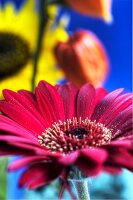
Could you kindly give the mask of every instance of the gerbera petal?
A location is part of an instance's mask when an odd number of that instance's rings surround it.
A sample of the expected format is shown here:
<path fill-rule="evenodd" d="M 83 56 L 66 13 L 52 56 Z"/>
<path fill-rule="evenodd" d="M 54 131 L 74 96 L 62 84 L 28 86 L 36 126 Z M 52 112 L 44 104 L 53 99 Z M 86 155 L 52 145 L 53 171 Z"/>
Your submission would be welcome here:
<path fill-rule="evenodd" d="M 34 107 L 37 108 L 36 98 L 34 94 L 32 92 L 24 90 L 19 90 L 18 93 L 22 95 L 31 102 Z"/>
<path fill-rule="evenodd" d="M 57 122 L 57 118 L 54 111 L 53 107 L 49 101 L 48 100 L 47 96 L 44 94 L 39 91 L 41 90 L 36 89 L 36 97 L 38 104 L 40 110 L 42 114 L 44 119 L 45 119 L 46 122 L 47 120 L 48 127 L 52 125 L 51 124 L 55 122 L 56 120 Z"/>
<path fill-rule="evenodd" d="M 94 87 L 88 84 L 85 84 L 84 87 L 83 85 L 79 91 L 77 98 L 77 116 L 83 118 L 81 119 L 85 119 L 87 116 L 89 119 L 93 111 L 94 107 L 95 93 L 95 89 L 93 88 Z"/>
<path fill-rule="evenodd" d="M 76 117 L 76 108 L 75 103 L 77 92 L 78 91 L 77 87 L 70 83 L 65 84 L 61 85 L 60 85 L 57 90 L 61 97 L 63 101 L 64 105 L 66 119 L 73 119 L 71 118 Z"/>
<path fill-rule="evenodd" d="M 34 153 L 32 155 L 36 154 L 41 155 L 45 155 L 45 152 L 47 155 L 47 151 L 44 150 L 40 147 L 42 146 L 37 146 L 30 144 L 20 142 L 22 143 L 18 143 L 17 141 L 10 141 L 9 145 L 10 143 L 13 147 L 14 145 L 14 148 L 18 149 L 16 148 L 21 147 L 23 149 L 32 150 Z"/>
<path fill-rule="evenodd" d="M 129 141 L 133 140 L 133 138 L 132 131 L 128 131 L 130 132 L 127 132 L 119 137 L 118 139 L 121 140 L 129 140 Z"/>
<path fill-rule="evenodd" d="M 51 85 L 44 81 L 41 81 L 38 85 L 37 89 L 36 90 L 36 91 L 40 91 L 41 95 L 42 94 L 45 101 L 45 105 L 46 104 L 50 106 L 50 111 L 52 110 L 54 113 L 56 117 L 56 121 L 59 120 L 63 120 L 64 122 L 65 118 L 64 107 L 63 102 L 60 96 L 54 86 Z M 41 109 L 42 114 L 43 113 L 43 116 L 47 115 L 46 114 L 46 112 L 42 113 L 44 112 L 42 111 L 45 111 Z M 42 109 L 43 104 L 42 106 L 39 104 L 43 103 L 41 101 L 39 102 L 38 103 Z"/>
<path fill-rule="evenodd" d="M 95 176 L 99 174 L 103 169 L 102 165 L 101 164 L 97 165 L 96 163 L 90 162 L 89 163 L 90 164 L 86 164 L 86 162 L 88 162 L 88 160 L 84 158 L 82 158 L 79 160 L 81 161 L 75 164 L 78 168 L 80 170 L 88 177 L 89 176 Z"/>
<path fill-rule="evenodd" d="M 124 110 L 117 115 L 107 126 L 107 128 L 109 128 L 112 132 L 113 134 L 117 134 L 119 132 L 120 134 L 123 130 L 121 128 L 122 124 L 123 124 L 129 119 L 132 117 L 132 106 L 130 106 Z"/>
<path fill-rule="evenodd" d="M 69 154 L 65 155 L 58 159 L 58 162 L 66 166 L 74 164 L 77 159 L 79 155 L 79 153 L 80 152 L 77 151 L 73 152 Z"/>
<path fill-rule="evenodd" d="M 133 131 L 133 120 L 131 116 L 131 118 L 127 120 L 127 121 L 122 124 L 121 129 L 122 131 L 115 134 L 113 136 L 112 140 L 115 140 L 120 139 L 118 140 L 122 139 L 126 139 L 128 137 L 129 139 L 129 135 L 131 139 L 133 136 L 132 129 Z"/>
<path fill-rule="evenodd" d="M 8 89 L 4 90 L 3 91 L 3 95 L 7 101 L 11 102 L 17 105 L 26 109 L 31 112 L 35 117 L 36 115 L 37 120 L 38 118 L 39 120 L 42 124 L 45 124 L 45 122 L 43 118 L 40 114 L 36 107 L 33 104 L 29 99 L 25 98 L 25 96 L 24 96 L 19 93 L 14 92 L 10 90 L 6 90 Z M 33 99 L 32 100 L 33 102 Z"/>
<path fill-rule="evenodd" d="M 55 179 L 50 179 L 50 177 L 47 181 L 46 178 L 43 176 L 39 176 L 37 177 L 36 177 L 29 183 L 27 187 L 29 188 L 27 189 L 33 189 L 31 190 L 36 189 L 37 189 L 37 188 L 45 185 L 54 180 Z"/>
<path fill-rule="evenodd" d="M 1 141 L 0 142 L 0 156 L 4 156 L 15 155 L 27 155 L 25 156 L 31 155 L 35 155 L 35 153 L 32 149 L 28 149 L 22 148 L 19 146 L 17 147 L 11 144 Z"/>
<path fill-rule="evenodd" d="M 3 131 L 7 132 L 8 134 L 21 136 L 25 138 L 29 138 L 31 141 L 31 139 L 35 141 L 36 141 L 36 138 L 34 134 L 23 127 L 7 117 L 3 115 L 0 115 L 0 130 Z"/>
<path fill-rule="evenodd" d="M 120 112 L 124 110 L 132 104 L 133 96 L 130 94 L 126 95 L 128 94 L 125 95 L 127 96 L 123 95 L 117 98 L 114 102 L 106 112 L 99 120 L 99 122 L 100 122 L 106 125 L 114 119 L 114 117 L 116 117 Z"/>
<path fill-rule="evenodd" d="M 48 183 L 56 178 L 61 174 L 62 168 L 58 166 L 53 163 L 54 164 L 44 163 L 38 163 L 40 164 L 36 164 L 28 168 L 22 175 L 19 181 L 19 186 L 21 187 L 25 185 L 30 189 L 32 189 Z M 32 177 L 34 174 L 34 180 Z"/>
<path fill-rule="evenodd" d="M 128 151 L 122 148 L 116 148 L 111 152 L 109 152 L 109 156 L 105 164 L 105 165 L 109 166 L 107 165 L 112 165 L 118 167 L 116 166 L 123 168 L 129 168 L 133 170 L 133 156 L 131 155 L 130 154 Z"/>
<path fill-rule="evenodd" d="M 108 153 L 108 157 L 105 163 L 105 166 L 109 167 L 110 166 L 115 167 L 122 168 L 126 167 L 124 168 L 132 169 L 133 171 L 133 147 L 132 143 L 133 144 L 131 140 L 129 141 L 130 140 L 126 140 L 122 141 L 119 140 L 112 142 L 109 144 L 102 147 L 105 148 Z"/>
<path fill-rule="evenodd" d="M 126 122 L 122 124 L 122 129 L 124 129 L 133 128 L 132 126 L 133 124 L 132 115 L 131 118 L 126 121 Z"/>
<path fill-rule="evenodd" d="M 122 93 L 123 89 L 120 89 L 116 90 L 106 95 L 98 104 L 95 109 L 93 114 L 91 118 L 93 120 L 97 120 L 97 121 L 99 120 L 101 116 L 103 116 L 106 111 L 111 105 L 118 96 Z"/>
<path fill-rule="evenodd" d="M 111 147 L 113 151 L 113 148 L 118 148 L 119 147 L 129 149 L 133 149 L 132 141 L 133 142 L 132 140 L 114 140 L 116 141 L 111 141 L 111 143 L 106 146 L 111 149 Z"/>
<path fill-rule="evenodd" d="M 14 171 L 19 169 L 23 167 L 28 165 L 32 165 L 32 164 L 37 162 L 37 163 L 41 162 L 46 163 L 51 162 L 49 161 L 51 160 L 46 157 L 42 155 L 43 156 L 36 155 L 35 156 L 31 156 L 25 157 L 20 158 L 14 161 L 8 165 L 8 171 Z"/>
<path fill-rule="evenodd" d="M 103 163 L 107 157 L 107 152 L 105 150 L 98 148 L 91 148 L 93 149 L 89 148 L 91 149 L 87 148 L 89 149 L 82 149 L 81 151 L 81 155 L 89 159 L 90 160 L 92 160 L 97 163 Z"/>
<path fill-rule="evenodd" d="M 113 175 L 118 174 L 121 172 L 122 172 L 122 168 L 120 167 L 115 166 L 113 165 L 114 166 L 108 165 L 110 166 L 105 166 L 103 167 L 103 171 L 104 171 Z"/>
<path fill-rule="evenodd" d="M 129 141 L 133 141 L 133 132 L 132 131 L 133 130 L 133 124 L 132 124 L 132 127 L 130 129 L 125 129 L 122 131 L 122 133 L 118 134 L 118 137 L 115 138 L 115 140 L 129 140 Z M 113 138 L 114 139 L 114 138 Z"/>
<path fill-rule="evenodd" d="M 112 106 L 109 106 L 105 113 L 103 113 L 105 114 L 101 116 L 99 120 L 99 122 L 102 122 L 100 123 L 104 122 L 104 121 L 108 116 L 109 118 L 110 112 L 111 112 L 119 107 L 119 104 L 124 103 L 122 102 L 126 100 L 124 99 L 126 99 L 132 95 L 128 93 L 128 94 L 121 95 L 117 97 L 111 105 Z"/>
<path fill-rule="evenodd" d="M 93 149 L 82 149 L 79 157 L 76 163 L 76 166 L 88 176 L 90 176 L 97 175 L 102 169 L 102 165 L 106 159 L 107 157 L 107 152 L 105 150 L 98 148 L 100 149 L 97 148 Z"/>
<path fill-rule="evenodd" d="M 95 101 L 95 105 L 97 105 L 101 99 L 103 99 L 108 93 L 108 91 L 103 88 L 96 88 L 95 92 L 96 91 Z"/>
<path fill-rule="evenodd" d="M 32 145 L 37 145 L 37 143 L 39 147 L 39 142 L 38 144 L 36 140 L 36 143 L 33 139 L 32 141 L 28 139 L 18 136 L 6 135 L 0 135 L 0 140 L 2 140 L 8 142 L 14 142 L 23 143 L 23 142 L 28 144 L 28 143 Z"/>
<path fill-rule="evenodd" d="M 17 105 L 10 102 L 7 102 L 3 100 L 4 101 L 0 101 L 0 110 L 9 117 L 18 123 L 23 126 L 27 129 L 31 131 L 36 135 L 40 134 L 41 133 L 42 133 L 45 128 L 45 126 L 32 114 L 25 108 L 23 108 Z"/>

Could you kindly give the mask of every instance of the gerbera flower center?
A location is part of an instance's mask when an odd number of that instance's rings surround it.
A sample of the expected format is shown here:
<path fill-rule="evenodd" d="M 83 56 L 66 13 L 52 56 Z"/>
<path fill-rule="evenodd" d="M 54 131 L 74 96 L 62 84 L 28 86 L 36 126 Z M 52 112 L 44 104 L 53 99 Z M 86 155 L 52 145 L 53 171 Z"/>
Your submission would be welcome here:
<path fill-rule="evenodd" d="M 22 68 L 26 64 L 29 59 L 30 56 L 29 47 L 27 43 L 27 42 L 17 35 L 11 33 L 1 32 L 0 33 L 0 79 L 4 78 L 9 75 L 13 74 Z"/>
<path fill-rule="evenodd" d="M 77 137 L 75 138 L 82 139 L 83 139 L 83 136 L 88 134 L 87 130 L 83 129 L 85 128 L 80 128 L 78 127 L 71 130 L 72 131 L 67 131 L 66 134 L 68 136 L 72 136 L 70 135 L 75 136 Z"/>
<path fill-rule="evenodd" d="M 38 139 L 41 145 L 48 149 L 49 151 L 54 152 L 61 152 L 65 154 L 66 154 L 75 150 L 76 150 L 89 147 L 99 146 L 104 145 L 109 143 L 112 137 L 112 135 L 111 131 L 102 124 L 100 123 L 96 123 L 96 121 L 92 121 L 87 118 L 83 120 L 82 121 L 81 116 L 79 119 L 75 118 L 71 119 L 69 119 L 65 122 L 63 122 L 59 121 L 58 123 L 54 123 L 51 128 L 47 128 Z"/>

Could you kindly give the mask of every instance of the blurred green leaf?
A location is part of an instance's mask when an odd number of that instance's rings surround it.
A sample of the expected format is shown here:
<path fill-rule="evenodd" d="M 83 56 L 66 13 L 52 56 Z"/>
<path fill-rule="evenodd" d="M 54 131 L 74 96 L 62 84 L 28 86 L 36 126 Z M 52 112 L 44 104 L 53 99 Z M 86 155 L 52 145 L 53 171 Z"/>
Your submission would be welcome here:
<path fill-rule="evenodd" d="M 6 169 L 8 162 L 8 158 L 0 158 L 0 200 L 6 200 L 7 192 L 7 174 Z"/>

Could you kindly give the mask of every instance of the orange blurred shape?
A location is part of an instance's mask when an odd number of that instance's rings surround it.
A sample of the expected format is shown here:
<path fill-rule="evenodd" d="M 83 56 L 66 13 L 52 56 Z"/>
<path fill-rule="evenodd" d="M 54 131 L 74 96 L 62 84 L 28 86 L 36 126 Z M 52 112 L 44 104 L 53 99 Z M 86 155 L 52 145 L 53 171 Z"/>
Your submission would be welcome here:
<path fill-rule="evenodd" d="M 105 50 L 104 49 L 101 43 L 98 39 L 92 32 L 86 31 L 79 31 L 79 32 L 72 34 L 69 38 L 67 42 L 59 42 L 56 46 L 54 50 L 55 55 L 59 66 L 64 72 L 67 79 L 72 82 L 76 84 L 79 87 L 88 82 L 95 86 L 95 87 L 100 86 L 105 79 L 107 74 L 108 68 L 108 61 Z"/>
<path fill-rule="evenodd" d="M 104 19 L 104 20 L 108 22 L 112 21 L 111 10 L 112 0 L 65 0 L 68 5 L 73 9 L 78 12 L 85 15 L 89 15 L 95 17 L 100 17 Z"/>

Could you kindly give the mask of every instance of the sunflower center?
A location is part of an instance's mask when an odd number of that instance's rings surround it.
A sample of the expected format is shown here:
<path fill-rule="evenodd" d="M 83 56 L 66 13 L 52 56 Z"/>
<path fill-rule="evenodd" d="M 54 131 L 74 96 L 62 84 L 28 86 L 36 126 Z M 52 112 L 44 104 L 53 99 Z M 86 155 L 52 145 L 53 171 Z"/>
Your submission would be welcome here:
<path fill-rule="evenodd" d="M 96 123 L 96 121 L 92 121 L 87 118 L 83 120 L 82 121 L 81 116 L 79 119 L 75 118 L 71 119 L 69 119 L 65 122 L 60 121 L 57 123 L 52 124 L 52 128 L 47 128 L 38 138 L 40 144 L 52 152 L 61 152 L 65 154 L 76 150 L 79 149 L 91 147 L 101 146 L 109 143 L 112 137 L 112 133 L 110 129 L 106 128 L 102 123 Z"/>
<path fill-rule="evenodd" d="M 0 79 L 2 79 L 17 72 L 23 67 L 25 66 L 25 65 L 28 61 L 30 57 L 29 47 L 27 43 L 27 42 L 17 35 L 11 33 L 1 32 L 0 33 Z"/>

